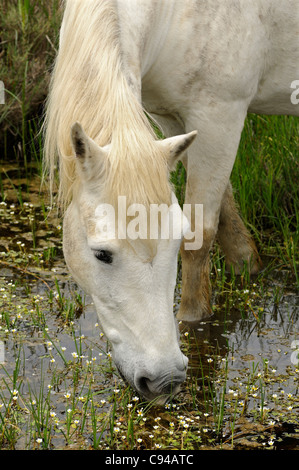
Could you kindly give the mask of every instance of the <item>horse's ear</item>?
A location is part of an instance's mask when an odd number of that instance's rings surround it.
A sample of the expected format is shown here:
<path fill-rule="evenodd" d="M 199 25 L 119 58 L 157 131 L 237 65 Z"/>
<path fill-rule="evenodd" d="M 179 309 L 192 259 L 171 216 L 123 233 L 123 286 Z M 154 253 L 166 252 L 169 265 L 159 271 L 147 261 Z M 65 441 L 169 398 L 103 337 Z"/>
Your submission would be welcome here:
<path fill-rule="evenodd" d="M 170 171 L 174 169 L 176 164 L 180 158 L 185 152 L 195 139 L 197 135 L 197 131 L 193 131 L 189 133 L 168 138 L 157 142 L 161 145 L 169 155 L 168 159 Z"/>
<path fill-rule="evenodd" d="M 72 125 L 71 130 L 71 139 L 73 147 L 78 163 L 81 173 L 84 178 L 88 180 L 100 173 L 96 170 L 102 167 L 107 154 L 107 149 L 99 146 L 89 137 L 87 136 L 80 123 L 77 122 Z"/>

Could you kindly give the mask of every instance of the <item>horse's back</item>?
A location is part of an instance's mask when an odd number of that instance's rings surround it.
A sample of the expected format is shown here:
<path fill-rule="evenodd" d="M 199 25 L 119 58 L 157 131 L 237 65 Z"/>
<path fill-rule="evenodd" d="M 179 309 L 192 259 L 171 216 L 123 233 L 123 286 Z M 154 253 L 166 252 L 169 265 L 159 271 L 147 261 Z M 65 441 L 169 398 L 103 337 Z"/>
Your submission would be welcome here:
<path fill-rule="evenodd" d="M 216 99 L 219 95 L 228 100 L 246 100 L 250 109 L 255 112 L 296 114 L 296 109 L 290 99 L 292 82 L 299 76 L 298 66 L 299 62 L 299 0 L 253 0 L 249 2 L 238 0 L 213 1 L 191 0 L 184 2 L 172 1 L 152 2 L 140 0 L 138 14 L 130 17 L 127 10 L 126 21 L 131 21 L 129 28 L 123 24 L 125 46 L 129 49 L 130 41 L 126 32 L 135 28 L 135 43 L 131 50 L 136 52 L 128 52 L 130 63 L 134 63 L 134 53 L 140 62 L 137 67 L 143 79 L 143 98 L 150 109 L 159 112 L 166 109 L 192 106 L 204 93 Z M 129 3 L 133 12 L 134 0 Z M 119 0 L 120 4 L 124 6 L 124 0 Z M 138 43 L 139 51 L 135 51 Z M 143 27 L 137 26 L 141 22 Z"/>
<path fill-rule="evenodd" d="M 267 1 L 265 7 L 261 10 L 260 20 L 266 32 L 267 46 L 266 53 L 264 58 L 263 69 L 256 95 L 250 106 L 249 110 L 257 113 L 280 114 L 288 114 L 299 115 L 299 111 L 298 106 L 294 106 L 291 97 L 294 86 L 294 81 L 299 78 L 299 4 L 298 0 L 289 0 L 282 2 L 276 1 L 272 2 Z"/>

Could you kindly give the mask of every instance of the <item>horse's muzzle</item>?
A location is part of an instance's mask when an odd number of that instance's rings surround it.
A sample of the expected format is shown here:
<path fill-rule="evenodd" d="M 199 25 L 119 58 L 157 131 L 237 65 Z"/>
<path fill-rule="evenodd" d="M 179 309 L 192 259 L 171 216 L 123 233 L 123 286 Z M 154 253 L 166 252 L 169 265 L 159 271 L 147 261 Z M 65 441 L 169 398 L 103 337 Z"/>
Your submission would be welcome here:
<path fill-rule="evenodd" d="M 184 367 L 182 370 L 177 369 L 165 372 L 156 376 L 151 375 L 143 371 L 135 374 L 134 381 L 134 385 L 137 391 L 148 401 L 155 400 L 156 403 L 163 404 L 171 397 L 175 396 L 180 390 L 180 385 L 186 380 L 187 358 L 185 358 Z"/>

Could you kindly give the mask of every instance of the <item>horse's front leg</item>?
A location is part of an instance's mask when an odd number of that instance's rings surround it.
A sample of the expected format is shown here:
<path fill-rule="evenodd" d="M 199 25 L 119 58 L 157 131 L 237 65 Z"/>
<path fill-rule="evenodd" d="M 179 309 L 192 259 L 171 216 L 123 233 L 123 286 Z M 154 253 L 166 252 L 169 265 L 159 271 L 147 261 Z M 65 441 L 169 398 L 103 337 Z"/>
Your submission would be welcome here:
<path fill-rule="evenodd" d="M 203 224 L 201 228 L 203 237 L 201 249 L 190 249 L 190 243 L 183 242 L 181 251 L 182 263 L 182 294 L 180 308 L 177 318 L 184 321 L 198 321 L 212 314 L 210 300 L 211 296 L 209 275 L 210 271 L 210 251 L 218 229 L 219 219 L 223 197 L 228 186 L 231 172 L 237 151 L 247 109 L 246 104 L 241 102 L 219 103 L 213 108 L 202 105 L 197 113 L 185 120 L 187 129 L 198 129 L 198 136 L 195 142 L 188 151 L 188 162 L 185 204 L 191 204 L 191 208 L 196 204 L 202 204 L 203 210 Z M 195 210 L 192 210 L 191 227 L 193 232 L 197 232 Z"/>

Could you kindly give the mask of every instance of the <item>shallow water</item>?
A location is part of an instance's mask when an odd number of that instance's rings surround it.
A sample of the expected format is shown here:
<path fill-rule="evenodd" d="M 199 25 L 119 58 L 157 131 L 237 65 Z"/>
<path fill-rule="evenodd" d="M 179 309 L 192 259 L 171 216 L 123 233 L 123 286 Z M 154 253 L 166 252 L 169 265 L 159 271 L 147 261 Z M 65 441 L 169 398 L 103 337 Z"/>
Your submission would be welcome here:
<path fill-rule="evenodd" d="M 258 296 L 254 286 L 250 292 L 245 288 L 245 297 L 252 310 L 259 313 L 243 315 L 236 306 L 225 313 L 222 308 L 210 318 L 195 325 L 181 325 L 182 334 L 188 334 L 189 345 L 189 373 L 198 377 L 199 391 L 204 397 L 207 389 L 208 377 L 216 377 L 213 385 L 215 394 L 221 402 L 224 393 L 226 403 L 224 412 L 223 437 L 225 443 L 225 433 L 231 437 L 232 416 L 238 408 L 240 418 L 235 429 L 235 448 L 248 449 L 260 448 L 263 439 L 258 442 L 258 434 L 262 434 L 270 422 L 274 426 L 277 438 L 275 449 L 299 449 L 298 427 L 299 423 L 299 385 L 298 381 L 299 367 L 298 347 L 299 343 L 299 300 L 296 290 L 285 290 L 278 303 L 274 298 L 278 287 L 284 287 L 277 279 L 281 276 L 274 273 L 274 280 L 269 279 L 266 298 Z M 254 422 L 257 418 L 265 427 L 257 425 L 253 428 L 243 419 L 245 415 Z"/>
<path fill-rule="evenodd" d="M 112 366 L 109 351 L 109 344 L 101 333 L 94 307 L 91 302 L 74 284 L 64 264 L 61 247 L 61 222 L 54 210 L 48 211 L 46 195 L 39 193 L 39 180 L 35 178 L 20 179 L 19 169 L 13 165 L 5 167 L 5 175 L 2 179 L 2 193 L 6 198 L 0 205 L 1 224 L 0 241 L 0 303 L 1 307 L 0 330 L 3 357 L 0 372 L 0 404 L 10 397 L 12 388 L 18 384 L 18 396 L 22 397 L 23 402 L 39 395 L 41 390 L 44 397 L 50 394 L 51 407 L 55 407 L 55 413 L 65 417 L 67 413 L 66 393 L 73 388 L 77 376 L 69 372 L 72 361 L 90 361 L 93 370 L 78 380 L 77 388 L 83 395 L 89 388 L 97 396 L 99 409 L 104 413 L 109 411 L 108 401 L 115 388 L 121 386 L 122 381 Z M 297 431 L 299 418 L 298 383 L 299 373 L 298 357 L 295 351 L 299 346 L 299 298 L 293 285 L 286 286 L 286 276 L 282 270 L 273 275 L 262 289 L 254 283 L 234 294 L 230 309 L 216 304 L 214 317 L 194 325 L 180 324 L 183 346 L 189 358 L 188 376 L 198 385 L 197 401 L 201 401 L 208 410 L 207 396 L 212 384 L 215 395 L 220 399 L 225 392 L 225 415 L 229 415 L 231 408 L 238 409 L 239 421 L 235 423 L 239 448 L 251 448 L 259 433 L 258 427 L 249 429 L 249 421 L 262 414 L 262 423 L 275 422 L 276 448 L 299 448 Z M 231 418 L 223 417 L 224 443 L 226 431 L 229 441 L 231 434 Z M 178 283 L 174 306 L 176 311 L 180 300 L 180 288 Z M 181 399 L 191 395 L 187 385 L 182 387 Z M 23 436 L 16 445 L 18 449 L 29 444 Z M 54 447 L 62 446 L 63 439 L 56 438 Z M 78 292 L 84 300 L 83 306 L 78 300 Z M 23 423 L 23 430 L 27 429 L 28 423 Z M 246 415 L 246 420 L 242 425 L 242 418 Z"/>

